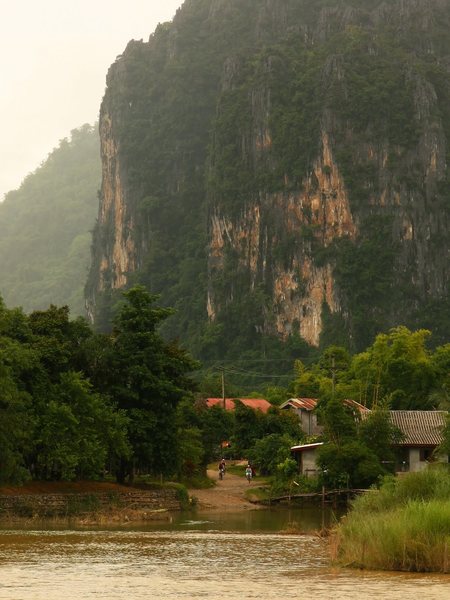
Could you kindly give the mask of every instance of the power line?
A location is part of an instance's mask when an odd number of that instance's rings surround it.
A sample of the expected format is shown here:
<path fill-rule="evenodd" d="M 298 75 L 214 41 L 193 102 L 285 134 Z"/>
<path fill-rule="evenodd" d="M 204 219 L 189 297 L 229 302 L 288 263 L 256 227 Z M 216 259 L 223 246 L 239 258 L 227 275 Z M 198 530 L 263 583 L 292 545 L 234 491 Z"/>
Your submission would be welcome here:
<path fill-rule="evenodd" d="M 296 358 L 270 359 L 256 359 L 252 358 L 246 359 L 240 359 L 238 360 L 234 359 L 200 360 L 202 364 L 214 364 L 232 363 L 236 364 L 243 363 L 258 363 L 281 362 L 288 362 L 292 363 L 298 360 L 315 362 L 309 357 L 294 357 Z"/>
<path fill-rule="evenodd" d="M 293 373 L 286 374 L 282 375 L 276 375 L 266 374 L 245 370 L 237 367 L 235 368 L 230 368 L 218 369 L 222 372 L 243 376 L 247 376 L 263 378 L 272 379 L 284 379 L 288 378 L 292 379 L 294 375 Z"/>

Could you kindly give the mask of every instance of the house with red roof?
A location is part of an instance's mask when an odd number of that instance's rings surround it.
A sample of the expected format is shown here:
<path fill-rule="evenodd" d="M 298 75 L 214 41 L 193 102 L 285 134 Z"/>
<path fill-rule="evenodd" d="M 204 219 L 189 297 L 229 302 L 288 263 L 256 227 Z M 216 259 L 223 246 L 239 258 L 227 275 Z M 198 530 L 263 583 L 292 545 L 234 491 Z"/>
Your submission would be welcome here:
<path fill-rule="evenodd" d="M 227 398 L 207 398 L 206 403 L 207 407 L 210 408 L 214 406 L 218 406 L 228 411 L 234 411 L 236 406 L 236 401 L 241 402 L 245 406 L 254 410 L 258 410 L 265 414 L 272 406 L 267 400 L 263 399 L 251 399 L 239 398 L 235 399 Z"/>

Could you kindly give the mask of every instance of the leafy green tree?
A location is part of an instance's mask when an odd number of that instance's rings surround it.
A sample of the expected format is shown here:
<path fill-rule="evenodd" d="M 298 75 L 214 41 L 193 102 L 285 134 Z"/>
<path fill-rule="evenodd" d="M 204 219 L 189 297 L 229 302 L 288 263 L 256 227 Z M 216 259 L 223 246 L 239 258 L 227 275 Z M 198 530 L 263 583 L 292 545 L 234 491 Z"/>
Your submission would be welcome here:
<path fill-rule="evenodd" d="M 354 415 L 352 411 L 339 400 L 333 399 L 325 403 L 320 403 L 318 409 L 324 428 L 325 437 L 338 448 L 356 437 L 357 429 Z"/>
<path fill-rule="evenodd" d="M 40 478 L 69 480 L 74 479 L 97 479 L 103 475 L 106 467 L 131 454 L 126 434 L 127 420 L 123 411 L 116 411 L 105 398 L 93 391 L 91 386 L 80 373 L 68 372 L 61 374 L 60 383 L 54 387 L 49 401 L 39 415 L 36 463 L 36 473 Z"/>
<path fill-rule="evenodd" d="M 185 479 L 192 480 L 195 476 L 199 476 L 203 475 L 203 468 L 205 452 L 202 441 L 202 433 L 200 429 L 194 427 L 178 429 L 178 446 L 179 468 L 178 475 L 181 480 Z"/>
<path fill-rule="evenodd" d="M 436 387 L 431 399 L 433 405 L 444 410 L 450 410 L 450 343 L 449 343 L 437 348 L 436 349 L 431 357 L 432 366 L 436 374 Z"/>
<path fill-rule="evenodd" d="M 374 454 L 385 470 L 393 472 L 395 465 L 395 455 L 392 446 L 393 442 L 400 442 L 402 438 L 402 432 L 393 426 L 390 420 L 388 409 L 381 406 L 377 406 L 361 420 L 358 426 L 358 437 Z"/>
<path fill-rule="evenodd" d="M 127 475 L 132 476 L 134 470 L 157 474 L 172 475 L 177 472 L 179 464 L 176 417 L 177 404 L 192 390 L 192 384 L 187 374 L 196 367 L 196 363 L 178 345 L 165 342 L 157 331 L 158 326 L 172 313 L 171 309 L 154 306 L 156 297 L 151 295 L 141 286 L 136 286 L 124 293 L 125 302 L 121 305 L 115 318 L 110 347 L 106 349 L 103 359 L 109 375 L 106 391 L 117 401 L 119 408 L 125 411 L 129 422 L 128 433 L 133 452 L 132 461 L 124 461 L 118 475 L 121 480 Z"/>
<path fill-rule="evenodd" d="M 249 458 L 257 467 L 262 475 L 274 475 L 280 463 L 290 459 L 290 450 L 295 441 L 288 434 L 276 434 L 274 433 L 257 440 L 254 445 L 249 454 Z"/>
<path fill-rule="evenodd" d="M 431 354 L 427 348 L 426 343 L 431 334 L 426 330 L 411 331 L 405 327 L 401 326 L 393 329 L 387 334 L 381 334 L 377 335 L 374 343 L 366 351 L 355 356 L 352 361 L 351 370 L 353 386 L 349 386 L 349 391 L 353 388 L 352 397 L 361 401 L 369 406 L 375 405 L 382 400 L 388 400 L 392 409 L 433 409 L 431 395 L 437 384 L 436 372 L 431 359 Z"/>
<path fill-rule="evenodd" d="M 233 436 L 232 440 L 234 451 L 238 456 L 243 457 L 250 450 L 257 440 L 261 438 L 264 433 L 264 414 L 260 411 L 254 410 L 246 406 L 240 402 L 235 401 L 235 420 Z"/>
<path fill-rule="evenodd" d="M 281 410 L 276 407 L 271 407 L 261 420 L 262 434 L 267 435 L 274 434 L 287 435 L 294 440 L 294 443 L 298 443 L 306 437 L 301 427 L 300 421 L 297 415 L 290 411 L 286 410 Z"/>
<path fill-rule="evenodd" d="M 235 423 L 235 415 L 230 411 L 225 411 L 222 407 L 216 406 L 209 408 L 202 406 L 197 409 L 197 416 L 199 420 L 199 426 L 202 432 L 202 439 L 205 455 L 205 463 L 217 458 L 222 451 L 222 443 L 232 441 Z"/>
<path fill-rule="evenodd" d="M 339 400 L 333 399 L 321 406 L 320 413 L 324 424 L 326 443 L 319 449 L 317 462 L 322 471 L 325 485 L 335 487 L 367 487 L 376 481 L 379 476 L 386 472 L 377 453 L 378 451 L 384 461 L 386 438 L 376 439 L 379 432 L 385 434 L 389 428 L 385 420 L 385 415 L 380 412 L 366 425 L 357 422 L 352 411 Z M 358 429 L 363 427 L 360 434 Z"/>
<path fill-rule="evenodd" d="M 322 469 L 324 482 L 329 487 L 339 487 L 366 488 L 373 484 L 385 471 L 382 467 L 375 454 L 363 443 L 357 439 L 349 440 L 338 446 L 333 443 L 324 444 L 320 449 L 318 453 L 318 465 Z"/>
<path fill-rule="evenodd" d="M 29 451 L 32 443 L 31 434 L 33 427 L 33 415 L 31 411 L 31 399 L 28 394 L 19 390 L 14 378 L 11 367 L 7 363 L 5 353 L 10 357 L 11 344 L 6 344 L 4 339 L 0 338 L 0 483 L 20 483 L 31 477 L 25 466 L 25 457 Z"/>

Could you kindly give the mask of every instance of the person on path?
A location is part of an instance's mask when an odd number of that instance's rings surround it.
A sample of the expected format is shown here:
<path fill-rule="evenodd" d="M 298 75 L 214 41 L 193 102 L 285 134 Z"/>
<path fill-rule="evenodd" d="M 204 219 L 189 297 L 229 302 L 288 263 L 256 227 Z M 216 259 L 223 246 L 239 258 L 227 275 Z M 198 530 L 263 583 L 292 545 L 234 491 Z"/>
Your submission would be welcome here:
<path fill-rule="evenodd" d="M 247 479 L 249 484 L 252 478 L 252 469 L 250 465 L 247 465 L 245 473 Z"/>

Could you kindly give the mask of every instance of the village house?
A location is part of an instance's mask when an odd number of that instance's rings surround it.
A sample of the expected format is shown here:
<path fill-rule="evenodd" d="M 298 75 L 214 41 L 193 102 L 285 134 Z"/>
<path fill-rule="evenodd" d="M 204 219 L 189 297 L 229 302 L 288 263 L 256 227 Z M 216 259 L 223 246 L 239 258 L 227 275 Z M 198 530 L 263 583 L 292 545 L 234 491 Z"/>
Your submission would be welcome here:
<path fill-rule="evenodd" d="M 302 429 L 307 436 L 317 436 L 323 434 L 323 428 L 318 421 L 318 416 L 315 410 L 318 404 L 318 400 L 311 398 L 291 398 L 280 405 L 280 410 L 289 410 L 296 413 L 301 423 Z M 355 413 L 355 416 L 359 416 L 371 411 L 364 406 L 354 400 L 346 399 L 342 402 Z"/>
<path fill-rule="evenodd" d="M 396 471 L 409 471 L 414 472 L 422 470 L 432 461 L 448 462 L 448 455 L 437 454 L 437 449 L 443 441 L 443 433 L 448 415 L 447 411 L 415 411 L 399 410 L 389 412 L 392 424 L 402 432 L 404 438 L 399 442 L 393 444 L 397 458 Z"/>
<path fill-rule="evenodd" d="M 401 441 L 397 441 L 391 445 L 395 451 L 396 459 L 395 472 L 416 472 L 424 469 L 432 461 L 448 462 L 449 458 L 447 454 L 439 454 L 438 448 L 443 441 L 443 433 L 447 420 L 448 412 L 444 411 L 389 411 L 391 423 L 400 430 L 402 437 Z M 317 451 L 325 442 L 292 446 L 291 451 L 298 463 L 300 473 L 306 476 L 313 476 L 318 475 L 320 471 L 316 463 Z M 368 414 L 369 410 L 365 409 L 363 414 Z"/>
<path fill-rule="evenodd" d="M 291 398 L 283 403 L 278 407 L 282 410 L 288 410 L 296 414 L 300 421 L 302 429 L 306 435 L 310 436 L 315 435 L 321 435 L 323 432 L 323 427 L 320 426 L 317 421 L 317 414 L 314 412 L 318 403 L 318 399 L 306 398 Z"/>

